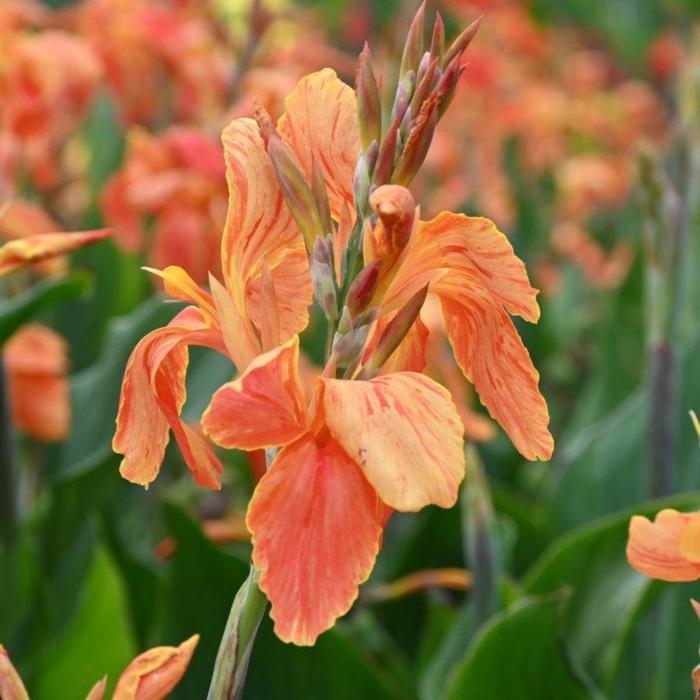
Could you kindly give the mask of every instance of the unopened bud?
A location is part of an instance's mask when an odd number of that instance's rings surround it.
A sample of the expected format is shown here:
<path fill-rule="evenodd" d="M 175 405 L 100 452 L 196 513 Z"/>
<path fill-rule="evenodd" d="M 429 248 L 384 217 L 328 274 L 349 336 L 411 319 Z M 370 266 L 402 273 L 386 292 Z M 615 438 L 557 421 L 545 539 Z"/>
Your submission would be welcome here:
<path fill-rule="evenodd" d="M 483 19 L 483 15 L 479 17 L 460 33 L 445 53 L 443 58 L 442 65 L 445 66 L 449 65 L 454 59 L 462 54 L 470 44 L 477 32 Z"/>
<path fill-rule="evenodd" d="M 308 249 L 311 249 L 317 236 L 324 234 L 323 226 L 313 193 L 305 178 L 294 154 L 281 138 L 274 127 L 268 113 L 260 105 L 256 105 L 255 116 L 261 134 L 274 167 L 276 175 L 286 203 L 291 213 L 302 233 Z"/>
<path fill-rule="evenodd" d="M 356 164 L 353 188 L 354 192 L 354 198 L 356 207 L 360 215 L 364 216 L 368 199 L 371 182 L 370 175 L 366 160 L 361 155 Z"/>
<path fill-rule="evenodd" d="M 336 334 L 333 345 L 333 353 L 336 361 L 336 365 L 339 369 L 343 369 L 355 364 L 360 358 L 366 342 L 371 326 L 367 324 L 356 328 L 344 335 Z"/>
<path fill-rule="evenodd" d="M 459 57 L 456 57 L 446 68 L 439 81 L 435 90 L 438 106 L 438 121 L 443 116 L 454 96 L 461 77 L 465 67 L 461 65 Z"/>
<path fill-rule="evenodd" d="M 394 168 L 400 123 L 400 120 L 395 119 L 384 136 L 383 140 L 378 152 L 377 159 L 372 178 L 372 184 L 379 186 L 389 182 Z"/>
<path fill-rule="evenodd" d="M 445 31 L 444 22 L 439 12 L 436 13 L 431 42 L 430 53 L 433 58 L 441 59 L 445 49 Z"/>
<path fill-rule="evenodd" d="M 439 67 L 439 58 L 434 58 L 429 64 L 426 70 L 418 83 L 410 104 L 409 110 L 414 114 L 419 114 L 422 106 L 429 95 L 433 90 L 435 81 Z"/>
<path fill-rule="evenodd" d="M 360 54 L 357 68 L 356 79 L 357 105 L 360 135 L 362 147 L 365 152 L 373 141 L 379 143 L 381 136 L 382 108 L 379 91 L 373 67 L 369 45 L 365 42 L 364 48 Z"/>
<path fill-rule="evenodd" d="M 407 244 L 411 236 L 415 222 L 416 203 L 410 191 L 405 187 L 398 185 L 384 185 L 375 189 L 370 198 L 370 204 L 379 217 L 383 231 L 382 236 L 385 242 L 381 247 L 385 249 L 384 253 L 394 253 L 402 250 Z"/>
<path fill-rule="evenodd" d="M 378 141 L 372 141 L 369 145 L 366 151 L 362 157 L 365 159 L 366 166 L 369 173 L 372 174 L 374 170 L 376 164 L 379 151 Z"/>
<path fill-rule="evenodd" d="M 341 314 L 337 329 L 338 334 L 344 335 L 350 332 L 354 327 L 352 316 L 347 306 L 344 306 Z"/>
<path fill-rule="evenodd" d="M 391 115 L 392 120 L 402 119 L 409 105 L 415 89 L 416 83 L 415 71 L 409 71 L 401 80 L 398 84 Z"/>
<path fill-rule="evenodd" d="M 332 230 L 332 222 L 330 208 L 326 186 L 322 171 L 317 160 L 312 153 L 312 176 L 311 187 L 312 193 L 321 222 L 323 233 L 328 235 Z"/>
<path fill-rule="evenodd" d="M 410 70 L 416 71 L 423 52 L 424 36 L 425 0 L 419 8 L 410 26 L 405 43 L 400 66 L 399 75 L 401 79 Z"/>
<path fill-rule="evenodd" d="M 408 185 L 414 178 L 424 161 L 430 146 L 438 120 L 437 103 L 437 95 L 431 95 L 423 104 L 406 141 L 399 161 L 392 177 L 392 182 L 403 185 Z"/>
<path fill-rule="evenodd" d="M 353 281 L 348 291 L 346 302 L 350 312 L 353 317 L 364 311 L 374 295 L 378 285 L 381 261 L 377 258 L 363 268 Z"/>
<path fill-rule="evenodd" d="M 327 238 L 320 236 L 315 241 L 310 258 L 310 270 L 312 281 L 314 297 L 328 320 L 336 320 L 338 313 L 337 292 L 332 260 L 332 250 L 330 242 L 330 236 Z"/>
<path fill-rule="evenodd" d="M 362 371 L 363 378 L 371 377 L 391 356 L 403 340 L 418 316 L 426 298 L 428 290 L 428 284 L 414 295 L 387 325 L 378 342 Z"/>

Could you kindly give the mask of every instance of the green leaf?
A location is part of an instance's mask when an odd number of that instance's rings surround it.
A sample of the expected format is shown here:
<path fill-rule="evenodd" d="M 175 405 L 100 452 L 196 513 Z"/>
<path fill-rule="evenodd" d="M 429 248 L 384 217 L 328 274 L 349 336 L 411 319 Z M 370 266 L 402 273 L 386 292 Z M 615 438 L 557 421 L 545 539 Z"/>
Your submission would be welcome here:
<path fill-rule="evenodd" d="M 118 575 L 111 560 L 103 550 L 98 550 L 93 560 L 89 575 L 82 590 L 80 603 L 71 621 L 62 634 L 53 640 L 52 646 L 42 658 L 35 673 L 28 683 L 28 690 L 34 700 L 51 700 L 56 697 L 59 689 L 70 690 L 70 697 L 85 697 L 92 686 L 105 674 L 109 674 L 112 686 L 121 672 L 137 653 L 127 621 L 125 598 Z"/>
<path fill-rule="evenodd" d="M 34 315 L 48 308 L 83 296 L 88 290 L 90 286 L 89 276 L 81 272 L 76 272 L 67 276 L 43 279 L 19 295 L 11 299 L 0 301 L 0 344 L 4 343 L 21 325 L 31 320 Z"/>
<path fill-rule="evenodd" d="M 493 700 L 497 698 L 512 700 L 591 700 L 598 697 L 586 684 L 568 656 L 563 636 L 562 615 L 565 596 L 557 595 L 548 597 L 524 599 L 508 610 L 492 618 L 473 642 L 465 660 L 457 670 L 446 700 Z"/>

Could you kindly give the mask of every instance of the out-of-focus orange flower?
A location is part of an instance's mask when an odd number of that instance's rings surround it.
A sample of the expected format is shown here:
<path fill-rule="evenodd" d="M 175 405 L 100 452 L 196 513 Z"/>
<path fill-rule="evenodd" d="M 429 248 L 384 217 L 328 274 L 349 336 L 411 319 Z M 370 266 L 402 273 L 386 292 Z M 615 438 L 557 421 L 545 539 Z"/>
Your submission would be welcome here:
<path fill-rule="evenodd" d="M 36 439 L 47 441 L 60 441 L 67 435 L 70 425 L 70 400 L 67 376 L 68 364 L 68 349 L 65 340 L 51 329 L 36 322 L 24 326 L 9 339 L 3 349 L 4 362 L 9 381 L 9 392 L 14 421 L 19 430 Z"/>
<path fill-rule="evenodd" d="M 25 266 L 37 263 L 73 252 L 81 248 L 104 239 L 112 235 L 111 230 L 107 229 L 74 233 L 41 233 L 9 241 L 0 247 L 0 276 L 6 275 L 15 270 Z"/>
<path fill-rule="evenodd" d="M 633 516 L 630 522 L 627 549 L 627 557 L 631 565 L 640 572 L 652 578 L 668 581 L 692 581 L 700 578 L 700 513 L 683 513 L 670 509 L 664 509 L 657 514 L 653 522 L 642 516 Z"/>
<path fill-rule="evenodd" d="M 89 47 L 78 37 L 62 31 L 46 30 L 37 33 L 25 32 L 8 32 L 0 35 L 3 46 L 3 53 L 0 59 L 0 91 L 3 96 L 0 108 L 0 156 L 6 162 L 0 162 L 0 172 L 4 173 L 6 180 L 27 171 L 36 186 L 43 189 L 55 187 L 59 178 L 58 155 L 61 147 L 83 118 L 101 74 L 99 63 Z M 22 167 L 16 168 L 17 160 Z"/>
<path fill-rule="evenodd" d="M 124 164 L 109 180 L 102 192 L 101 203 L 106 222 L 114 228 L 117 240 L 129 252 L 145 251 L 150 264 L 159 268 L 175 265 L 184 267 L 198 283 L 205 283 L 210 272 L 217 274 L 220 269 L 220 248 L 221 232 L 225 223 L 227 199 L 224 162 L 219 141 L 196 128 L 174 127 L 155 137 L 140 129 L 134 129 L 129 136 L 128 148 Z M 152 235 L 147 235 L 146 219 L 152 220 Z"/>
<path fill-rule="evenodd" d="M 678 35 L 671 31 L 664 31 L 655 37 L 648 50 L 647 55 L 647 60 L 653 76 L 658 80 L 662 82 L 668 81 L 676 76 L 681 65 L 685 53 L 682 41 Z"/>
<path fill-rule="evenodd" d="M 178 684 L 186 671 L 195 648 L 199 640 L 199 635 L 194 635 L 177 647 L 162 646 L 153 648 L 136 657 L 122 673 L 112 696 L 112 700 L 164 700 Z M 4 647 L 0 643 L 0 697 L 4 700 L 30 700 L 27 692 Z M 98 681 L 88 694 L 85 700 L 103 700 L 107 682 L 105 677 Z"/>

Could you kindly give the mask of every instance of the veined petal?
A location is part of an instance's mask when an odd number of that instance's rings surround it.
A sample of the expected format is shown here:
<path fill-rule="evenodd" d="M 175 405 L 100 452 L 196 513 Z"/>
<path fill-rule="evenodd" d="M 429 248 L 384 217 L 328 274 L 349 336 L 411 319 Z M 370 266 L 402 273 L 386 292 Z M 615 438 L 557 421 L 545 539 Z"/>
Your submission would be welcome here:
<path fill-rule="evenodd" d="M 10 241 L 0 247 L 0 277 L 21 267 L 72 252 L 78 249 L 101 240 L 111 235 L 111 231 L 106 229 L 75 233 L 60 233 L 38 234 L 24 238 Z"/>
<path fill-rule="evenodd" d="M 699 514 L 691 513 L 683 513 L 670 509 L 664 509 L 657 514 L 653 522 L 642 516 L 633 516 L 630 522 L 629 535 L 626 552 L 629 563 L 638 571 L 652 578 L 668 581 L 693 581 L 700 578 L 700 564 L 689 561 L 681 550 L 681 542 L 685 527 Z"/>
<path fill-rule="evenodd" d="M 240 377 L 217 390 L 202 418 L 203 429 L 210 438 L 223 447 L 251 450 L 288 444 L 299 438 L 306 430 L 307 420 L 305 400 L 298 373 L 299 351 L 298 336 L 294 336 L 286 344 L 257 357 Z"/>
<path fill-rule="evenodd" d="M 26 689 L 19 675 L 14 667 L 4 646 L 0 643 L 0 697 L 3 700 L 30 700 Z"/>
<path fill-rule="evenodd" d="M 450 507 L 455 504 L 459 485 L 464 477 L 465 465 L 462 424 L 449 394 L 445 389 L 424 375 L 411 372 L 401 372 L 365 381 L 352 381 L 325 379 L 324 405 L 327 423 L 334 437 L 357 463 L 384 503 L 400 511 L 415 511 L 429 504 Z"/>
<path fill-rule="evenodd" d="M 185 400 L 185 378 L 188 361 L 187 345 L 200 345 L 223 351 L 223 342 L 219 332 L 210 327 L 198 309 L 188 306 L 168 326 L 153 331 L 143 338 L 134 349 L 127 364 L 122 385 L 116 432 L 113 441 L 113 450 L 124 455 L 119 471 L 127 480 L 146 486 L 157 476 L 167 443 L 170 429 L 172 429 L 184 458 L 199 485 L 210 488 L 220 488 L 218 474 L 223 470 L 210 445 L 200 434 L 181 420 L 179 414 Z"/>
<path fill-rule="evenodd" d="M 283 198 L 272 163 L 266 151 L 256 123 L 250 119 L 236 119 L 227 126 L 222 137 L 225 153 L 227 180 L 229 188 L 229 208 L 222 243 L 222 266 L 225 282 L 242 317 L 248 319 L 255 309 L 248 309 L 249 285 L 261 276 L 263 260 L 273 269 L 280 267 L 278 274 L 290 278 L 284 267 L 288 258 L 294 261 L 294 292 L 282 300 L 291 309 L 291 313 L 280 310 L 279 317 L 289 316 L 285 340 L 294 333 L 301 332 L 308 322 L 308 307 L 312 298 L 311 280 L 305 255 L 300 259 L 299 251 L 304 250 L 303 238 Z M 281 283 L 280 290 L 290 286 Z"/>
<path fill-rule="evenodd" d="M 340 80 L 332 69 L 326 68 L 302 78 L 295 88 L 285 100 L 285 112 L 279 120 L 278 129 L 283 138 L 296 154 L 304 170 L 307 180 L 311 182 L 312 162 L 314 157 L 321 168 L 328 193 L 330 207 L 335 219 L 339 218 L 345 204 L 353 211 L 353 180 L 360 149 L 359 131 L 355 92 Z"/>
<path fill-rule="evenodd" d="M 162 270 L 146 267 L 142 268 L 164 280 L 164 292 L 174 299 L 194 304 L 207 315 L 209 319 L 213 319 L 217 316 L 211 295 L 196 284 L 187 271 L 180 267 L 172 265 Z"/>
<path fill-rule="evenodd" d="M 348 611 L 358 594 L 358 586 L 369 576 L 379 549 L 383 524 L 387 516 L 387 510 L 355 464 L 333 439 L 320 446 L 308 435 L 283 449 L 258 484 L 248 510 L 247 525 L 252 534 L 254 563 L 260 573 L 260 586 L 272 603 L 271 616 L 275 622 L 275 632 L 280 639 L 300 645 L 312 645 L 319 634 L 333 626 L 336 619 Z"/>
<path fill-rule="evenodd" d="M 161 700 L 167 697 L 180 681 L 186 671 L 195 648 L 199 640 L 199 635 L 194 635 L 177 647 L 163 646 L 153 648 L 141 654 L 133 660 L 121 675 L 114 692 L 113 700 Z"/>

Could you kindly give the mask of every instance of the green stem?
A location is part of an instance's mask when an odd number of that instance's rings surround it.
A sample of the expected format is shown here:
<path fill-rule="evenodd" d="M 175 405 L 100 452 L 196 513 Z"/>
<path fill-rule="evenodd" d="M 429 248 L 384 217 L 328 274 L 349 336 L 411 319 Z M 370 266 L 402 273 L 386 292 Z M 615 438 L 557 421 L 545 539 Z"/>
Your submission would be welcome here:
<path fill-rule="evenodd" d="M 12 422 L 11 409 L 9 402 L 6 371 L 0 354 L 0 528 L 4 542 L 10 547 L 15 543 L 18 532 L 17 482 L 17 470 Z"/>

